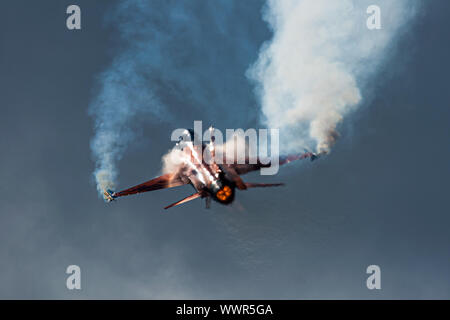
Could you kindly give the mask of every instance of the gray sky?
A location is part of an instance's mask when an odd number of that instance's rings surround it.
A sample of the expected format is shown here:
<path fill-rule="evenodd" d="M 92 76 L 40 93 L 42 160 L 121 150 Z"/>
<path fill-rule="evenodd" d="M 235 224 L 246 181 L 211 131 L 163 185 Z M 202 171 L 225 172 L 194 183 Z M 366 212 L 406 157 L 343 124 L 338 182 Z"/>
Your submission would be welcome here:
<path fill-rule="evenodd" d="M 93 134 L 93 120 L 88 114 L 88 107 L 98 92 L 98 77 L 131 39 L 122 39 L 119 30 L 127 16 L 115 16 L 112 10 L 119 1 L 78 0 L 82 13 L 82 31 L 68 31 L 65 25 L 66 7 L 74 1 L 2 1 L 0 8 L 0 103 L 0 298 L 394 298 L 450 298 L 450 250 L 448 189 L 450 152 L 448 146 L 450 110 L 450 91 L 448 85 L 450 47 L 448 40 L 450 2 L 438 0 L 426 2 L 407 35 L 401 38 L 397 49 L 371 84 L 372 99 L 347 119 L 341 130 L 342 136 L 330 155 L 314 163 L 289 164 L 275 177 L 247 176 L 246 181 L 286 182 L 284 189 L 258 189 L 238 193 L 236 205 L 227 208 L 214 203 L 211 210 L 205 210 L 203 202 L 195 201 L 168 211 L 161 208 L 191 193 L 188 187 L 145 194 L 106 204 L 98 197 L 92 175 L 94 165 L 89 144 Z M 172 146 L 169 135 L 174 128 L 190 126 L 195 119 L 222 128 L 256 127 L 258 104 L 245 72 L 258 55 L 259 47 L 272 36 L 261 16 L 262 1 L 243 1 L 233 4 L 232 0 L 202 2 L 151 2 L 153 13 L 141 19 L 137 11 L 132 19 L 164 31 L 158 34 L 136 33 L 134 37 L 166 36 L 156 44 L 163 54 L 159 60 L 138 58 L 149 72 L 148 81 L 174 118 L 170 120 L 150 117 L 121 160 L 119 182 L 124 188 L 144 181 L 159 174 L 161 156 Z M 82 291 L 67 291 L 65 268 L 71 264 L 80 265 L 82 274 Z M 366 266 L 378 264 L 382 272 L 382 290 L 370 291 L 365 287 Z M 190 28 L 184 25 L 166 26 L 167 15 L 175 9 L 185 11 L 198 22 Z"/>

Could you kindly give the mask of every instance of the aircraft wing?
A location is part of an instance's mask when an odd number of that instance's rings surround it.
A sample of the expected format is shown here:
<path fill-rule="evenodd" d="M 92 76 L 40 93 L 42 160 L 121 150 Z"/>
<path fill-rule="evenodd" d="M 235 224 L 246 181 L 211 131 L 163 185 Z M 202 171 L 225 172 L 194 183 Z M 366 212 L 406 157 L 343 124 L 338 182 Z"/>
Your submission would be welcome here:
<path fill-rule="evenodd" d="M 175 187 L 180 186 L 187 184 L 187 183 L 180 179 L 178 175 L 172 174 L 165 174 L 158 177 L 138 185 L 129 188 L 118 192 L 114 192 L 112 195 L 113 198 L 124 196 L 151 191 L 162 189 Z"/>
<path fill-rule="evenodd" d="M 227 164 L 223 165 L 230 171 L 230 169 L 238 175 L 242 175 L 252 171 L 256 171 L 266 167 L 270 167 L 271 163 L 265 164 L 261 163 L 258 158 L 257 163 L 253 164 L 249 164 L 247 158 L 244 164 L 237 164 L 239 163 L 232 164 Z M 279 165 L 283 165 L 288 163 L 292 161 L 309 158 L 313 161 L 317 159 L 319 155 L 309 152 L 301 154 L 297 154 L 285 156 L 280 157 L 279 161 Z"/>

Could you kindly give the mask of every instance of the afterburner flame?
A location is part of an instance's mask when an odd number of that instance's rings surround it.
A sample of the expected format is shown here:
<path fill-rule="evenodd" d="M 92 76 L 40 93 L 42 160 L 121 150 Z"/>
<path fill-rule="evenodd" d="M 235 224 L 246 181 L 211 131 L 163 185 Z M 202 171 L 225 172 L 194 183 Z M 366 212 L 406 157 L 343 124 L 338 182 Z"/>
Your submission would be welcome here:
<path fill-rule="evenodd" d="M 226 185 L 227 186 L 225 186 L 217 192 L 216 196 L 219 200 L 224 201 L 225 201 L 232 195 L 232 191 L 230 187 Z"/>

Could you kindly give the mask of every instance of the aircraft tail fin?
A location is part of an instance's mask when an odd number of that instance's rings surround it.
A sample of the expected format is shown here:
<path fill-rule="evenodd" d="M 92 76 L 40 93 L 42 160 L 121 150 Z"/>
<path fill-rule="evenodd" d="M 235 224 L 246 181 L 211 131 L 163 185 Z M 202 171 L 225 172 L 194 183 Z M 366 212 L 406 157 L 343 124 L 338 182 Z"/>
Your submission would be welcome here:
<path fill-rule="evenodd" d="M 182 204 L 198 198 L 202 196 L 202 194 L 201 192 L 197 192 L 181 200 L 167 206 L 163 209 L 166 209 Z"/>

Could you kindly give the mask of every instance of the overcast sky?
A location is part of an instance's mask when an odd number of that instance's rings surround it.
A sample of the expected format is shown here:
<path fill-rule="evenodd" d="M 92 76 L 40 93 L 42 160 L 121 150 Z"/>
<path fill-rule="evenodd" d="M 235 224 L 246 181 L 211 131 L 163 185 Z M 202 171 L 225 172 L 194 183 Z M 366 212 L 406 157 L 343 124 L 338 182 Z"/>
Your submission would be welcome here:
<path fill-rule="evenodd" d="M 38 1 L 4 0 L 0 7 L 0 298 L 340 298 L 376 299 L 405 298 L 450 298 L 450 209 L 448 198 L 450 176 L 449 123 L 450 118 L 449 59 L 450 2 L 443 0 L 427 1 L 371 84 L 371 98 L 341 126 L 341 138 L 330 155 L 315 162 L 288 164 L 277 176 L 262 177 L 255 173 L 245 177 L 246 181 L 284 182 L 287 186 L 277 189 L 256 189 L 238 193 L 236 203 L 228 208 L 213 202 L 211 210 L 206 210 L 202 201 L 196 201 L 165 211 L 163 207 L 192 193 L 189 187 L 154 192 L 126 198 L 106 205 L 98 196 L 92 174 L 95 165 L 90 150 L 94 121 L 87 110 L 98 93 L 100 75 L 111 66 L 118 54 L 136 38 L 149 43 L 144 52 L 156 52 L 161 56 L 135 57 L 147 74 L 148 83 L 168 109 L 168 117 L 142 119 L 144 125 L 120 161 L 119 183 L 123 188 L 148 180 L 160 173 L 161 157 L 171 146 L 170 134 L 174 128 L 191 126 L 195 119 L 222 128 L 257 127 L 258 102 L 245 72 L 256 59 L 262 43 L 272 36 L 261 15 L 262 1 L 150 1 L 151 10 L 114 13 L 120 1 L 94 0 L 44 0 Z M 82 30 L 72 31 L 66 29 L 66 7 L 75 3 L 82 9 Z M 382 290 L 368 290 L 366 286 L 366 267 L 372 264 L 380 265 L 382 275 Z M 70 291 L 66 287 L 66 267 L 72 264 L 80 265 L 83 289 Z M 132 22 L 152 26 L 159 32 L 126 33 Z"/>

